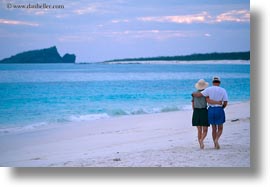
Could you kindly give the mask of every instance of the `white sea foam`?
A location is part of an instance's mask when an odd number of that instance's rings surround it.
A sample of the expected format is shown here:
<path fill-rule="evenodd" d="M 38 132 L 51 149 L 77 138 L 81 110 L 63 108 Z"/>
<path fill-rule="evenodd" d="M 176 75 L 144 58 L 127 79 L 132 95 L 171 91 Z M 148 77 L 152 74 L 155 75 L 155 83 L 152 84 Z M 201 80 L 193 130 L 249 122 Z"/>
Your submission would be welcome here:
<path fill-rule="evenodd" d="M 95 114 L 79 115 L 73 115 L 69 117 L 70 121 L 80 122 L 81 121 L 89 121 L 101 119 L 107 118 L 111 117 L 109 115 L 105 113 L 100 113 L 102 114 Z"/>
<path fill-rule="evenodd" d="M 189 105 L 185 105 L 180 109 L 185 111 L 188 110 L 192 110 L 192 105 L 191 104 Z"/>
<path fill-rule="evenodd" d="M 49 123 L 45 122 L 39 122 L 37 123 L 29 124 L 22 126 L 23 125 L 18 126 L 14 125 L 10 125 L 3 127 L 0 128 L 0 135 L 10 134 L 17 133 L 21 133 L 34 131 L 44 129 L 49 128 Z"/>

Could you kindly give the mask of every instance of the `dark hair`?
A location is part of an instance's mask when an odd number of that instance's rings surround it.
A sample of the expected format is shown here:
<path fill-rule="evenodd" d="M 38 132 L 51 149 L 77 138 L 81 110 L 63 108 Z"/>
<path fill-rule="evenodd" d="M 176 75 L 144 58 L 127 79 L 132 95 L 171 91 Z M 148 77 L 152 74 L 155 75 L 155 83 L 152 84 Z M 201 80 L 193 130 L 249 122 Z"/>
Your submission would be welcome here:
<path fill-rule="evenodd" d="M 220 81 L 218 80 L 213 80 L 212 84 L 213 83 L 220 83 Z"/>

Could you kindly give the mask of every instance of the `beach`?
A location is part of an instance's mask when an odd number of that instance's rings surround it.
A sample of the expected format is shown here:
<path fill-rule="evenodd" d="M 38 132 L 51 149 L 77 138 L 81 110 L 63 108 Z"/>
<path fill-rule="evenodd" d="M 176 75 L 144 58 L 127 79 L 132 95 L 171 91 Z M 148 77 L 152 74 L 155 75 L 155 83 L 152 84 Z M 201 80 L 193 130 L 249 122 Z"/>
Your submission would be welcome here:
<path fill-rule="evenodd" d="M 248 60 L 215 60 L 195 61 L 179 61 L 175 60 L 167 61 L 163 60 L 165 61 L 159 60 L 160 61 L 155 60 L 143 61 L 139 61 L 133 60 L 135 61 L 116 61 L 106 62 L 109 64 L 198 64 L 206 64 L 210 65 L 215 64 L 250 64 L 250 61 Z"/>
<path fill-rule="evenodd" d="M 250 167 L 250 102 L 241 102 L 231 104 L 225 109 L 226 115 L 226 121 L 220 143 L 221 149 L 217 150 L 214 147 L 211 136 L 211 127 L 205 140 L 205 148 L 200 150 L 197 140 L 197 129 L 191 125 L 192 110 L 186 110 L 161 113 L 118 116 L 109 118 L 87 121 L 71 122 L 49 128 L 16 133 L 7 133 L 0 136 L 0 149 L 1 153 L 0 160 L 0 166 L 17 167 Z"/>

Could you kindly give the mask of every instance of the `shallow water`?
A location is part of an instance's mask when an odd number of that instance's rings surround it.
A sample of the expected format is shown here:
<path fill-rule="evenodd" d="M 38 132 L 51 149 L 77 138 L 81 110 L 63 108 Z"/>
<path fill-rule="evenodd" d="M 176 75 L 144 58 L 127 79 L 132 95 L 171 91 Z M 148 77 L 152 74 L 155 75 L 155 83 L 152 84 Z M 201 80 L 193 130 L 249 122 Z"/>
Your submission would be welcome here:
<path fill-rule="evenodd" d="M 250 99 L 250 64 L 243 64 L 137 64 L 0 64 L 0 130 L 4 131 L 6 128 L 21 127 L 32 128 L 49 124 L 60 124 L 72 121 L 85 121 L 111 117 L 113 116 L 152 113 L 191 109 L 190 103 L 191 99 L 190 94 L 195 90 L 194 85 L 201 77 L 210 83 L 213 76 L 220 76 L 222 80 L 222 86 L 227 90 L 230 102 L 238 102 L 245 101 Z"/>

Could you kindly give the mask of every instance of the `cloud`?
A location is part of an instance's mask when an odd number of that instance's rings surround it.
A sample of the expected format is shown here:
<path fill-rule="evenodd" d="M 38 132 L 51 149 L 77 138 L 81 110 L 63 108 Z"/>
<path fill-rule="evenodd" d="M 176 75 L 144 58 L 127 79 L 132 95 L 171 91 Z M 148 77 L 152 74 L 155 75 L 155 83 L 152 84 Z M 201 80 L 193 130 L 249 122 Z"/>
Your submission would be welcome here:
<path fill-rule="evenodd" d="M 16 25 L 21 25 L 32 26 L 36 27 L 40 25 L 37 23 L 22 21 L 14 20 L 0 19 L 0 24 Z"/>
<path fill-rule="evenodd" d="M 250 12 L 247 10 L 231 10 L 233 11 L 226 12 L 221 14 L 216 17 L 215 22 L 249 22 L 250 20 Z"/>
<path fill-rule="evenodd" d="M 76 33 L 78 34 L 69 35 L 65 35 L 58 37 L 58 41 L 61 42 L 81 42 L 92 41 L 93 39 L 89 34 L 81 33 Z"/>
<path fill-rule="evenodd" d="M 115 23 L 128 23 L 130 21 L 127 19 L 119 19 L 117 20 L 113 20 L 110 22 Z"/>
<path fill-rule="evenodd" d="M 40 11 L 35 11 L 34 14 L 37 15 L 43 15 L 47 13 L 47 11 L 45 10 L 38 10 Z"/>
<path fill-rule="evenodd" d="M 74 13 L 80 15 L 88 14 L 90 13 L 94 13 L 98 11 L 98 5 L 96 4 L 93 4 L 89 5 L 85 7 L 73 10 Z"/>
<path fill-rule="evenodd" d="M 125 39 L 128 38 L 139 39 L 143 39 L 147 38 L 148 39 L 163 40 L 173 38 L 179 38 L 194 37 L 202 35 L 198 33 L 187 31 L 169 30 L 140 30 L 136 31 L 132 30 L 126 30 L 124 31 L 118 32 L 104 33 L 105 36 L 117 39 L 121 38 Z"/>
<path fill-rule="evenodd" d="M 74 33 L 71 35 L 62 35 L 58 37 L 58 41 L 61 42 L 85 42 L 97 40 L 106 38 L 115 40 L 120 41 L 134 40 L 139 39 L 143 39 L 164 40 L 174 38 L 180 38 L 195 37 L 204 36 L 204 34 L 196 32 L 187 31 L 169 30 L 125 30 L 123 31 L 119 31 L 89 32 L 82 32 Z"/>
<path fill-rule="evenodd" d="M 59 19 L 66 18 L 70 15 L 68 14 L 56 14 L 55 17 Z"/>
<path fill-rule="evenodd" d="M 232 22 L 249 22 L 250 20 L 250 14 L 249 10 L 230 10 L 232 11 L 225 12 L 220 14 L 216 16 L 211 16 L 209 13 L 205 11 L 197 14 L 185 15 L 164 16 L 148 17 L 141 17 L 137 18 L 137 20 L 145 22 L 155 22 L 168 23 L 185 24 L 200 23 L 204 23 L 208 24 L 211 23 Z"/>
<path fill-rule="evenodd" d="M 75 3 L 72 5 L 70 5 L 71 9 L 73 9 L 72 12 L 78 15 L 93 14 L 93 13 L 98 14 L 102 14 L 111 13 L 113 12 L 113 8 L 111 7 L 115 6 L 115 4 L 116 2 L 111 1 L 107 1 L 101 2 L 99 1 L 90 3 L 86 3 L 87 1 L 85 3 L 81 2 L 79 3 Z"/>
<path fill-rule="evenodd" d="M 149 22 L 168 22 L 181 24 L 182 23 L 186 24 L 197 23 L 201 23 L 205 22 L 212 17 L 206 12 L 202 12 L 202 13 L 190 15 L 181 15 L 169 16 L 151 17 L 142 17 L 136 18 L 140 21 Z"/>

